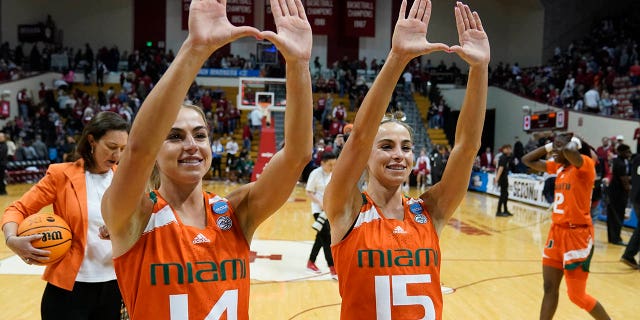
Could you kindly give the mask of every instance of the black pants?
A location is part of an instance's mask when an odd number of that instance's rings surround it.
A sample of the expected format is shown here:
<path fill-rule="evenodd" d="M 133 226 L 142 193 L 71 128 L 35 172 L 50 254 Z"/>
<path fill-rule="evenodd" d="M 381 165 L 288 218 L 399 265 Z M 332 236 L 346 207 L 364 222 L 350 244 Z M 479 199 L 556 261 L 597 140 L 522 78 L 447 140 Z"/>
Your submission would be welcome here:
<path fill-rule="evenodd" d="M 221 161 L 222 161 L 221 157 L 213 157 L 212 160 L 212 178 L 215 178 L 216 174 L 216 170 L 218 174 L 218 178 L 222 178 L 221 165 Z"/>
<path fill-rule="evenodd" d="M 5 180 L 5 170 L 6 170 L 5 166 L 0 166 L 0 195 L 5 195 L 7 194 Z"/>
<path fill-rule="evenodd" d="M 508 212 L 507 206 L 508 196 L 508 181 L 504 181 L 506 182 L 499 182 L 500 191 L 500 195 L 497 209 L 497 213 L 502 212 Z M 504 210 L 501 210 L 502 207 L 504 207 Z"/>
<path fill-rule="evenodd" d="M 627 196 L 615 196 L 614 193 L 610 192 L 609 199 L 609 203 L 607 206 L 607 239 L 612 243 L 621 242 L 620 231 L 622 231 L 622 224 L 624 221 L 624 212 L 627 207 Z"/>
<path fill-rule="evenodd" d="M 625 211 L 627 203 L 628 198 L 624 195 L 614 195 L 615 193 L 610 191 L 610 201 L 607 207 L 607 228 L 608 242 L 613 243 L 621 242 L 621 231 L 624 220 Z"/>
<path fill-rule="evenodd" d="M 119 320 L 122 298 L 116 280 L 94 283 L 76 282 L 72 291 L 68 291 L 48 283 L 43 294 L 41 305 L 41 314 L 42 320 Z"/>
<path fill-rule="evenodd" d="M 332 257 L 331 248 L 331 243 L 330 226 L 328 220 L 326 220 L 321 230 L 317 232 L 316 236 L 311 252 L 309 259 L 310 261 L 315 262 L 318 255 L 321 247 L 322 247 L 327 264 L 329 267 L 334 266 L 334 262 Z M 319 215 L 319 213 L 312 214 L 316 220 Z"/>
<path fill-rule="evenodd" d="M 623 255 L 623 257 L 630 258 L 634 258 L 635 260 L 635 256 L 640 250 L 640 217 L 638 223 L 630 239 Z M 633 205 L 636 216 L 640 215 L 640 203 L 635 203 L 635 201 Z"/>

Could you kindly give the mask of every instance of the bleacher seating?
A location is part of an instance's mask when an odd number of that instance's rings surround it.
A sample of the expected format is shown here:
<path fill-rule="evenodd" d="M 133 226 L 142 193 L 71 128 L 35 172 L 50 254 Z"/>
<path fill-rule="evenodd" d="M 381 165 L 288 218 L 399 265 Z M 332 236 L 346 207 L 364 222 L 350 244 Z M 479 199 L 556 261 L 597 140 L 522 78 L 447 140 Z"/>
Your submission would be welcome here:
<path fill-rule="evenodd" d="M 45 174 L 50 162 L 49 160 L 28 160 L 24 161 L 11 161 L 7 163 L 5 174 L 6 182 L 7 184 L 24 183 L 34 183 L 41 179 Z"/>

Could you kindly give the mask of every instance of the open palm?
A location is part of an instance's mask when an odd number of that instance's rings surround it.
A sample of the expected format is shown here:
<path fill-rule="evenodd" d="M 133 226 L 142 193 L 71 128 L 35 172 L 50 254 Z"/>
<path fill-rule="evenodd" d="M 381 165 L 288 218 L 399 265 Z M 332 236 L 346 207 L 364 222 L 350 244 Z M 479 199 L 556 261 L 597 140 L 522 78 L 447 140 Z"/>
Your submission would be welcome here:
<path fill-rule="evenodd" d="M 398 54 L 412 58 L 421 55 L 436 51 L 448 50 L 448 46 L 441 43 L 430 43 L 426 40 L 428 25 L 431 13 L 431 1 L 427 0 L 418 0 L 414 2 L 408 16 L 406 18 L 406 0 L 404 0 L 402 3 L 398 20 L 395 27 L 392 42 L 392 50 Z"/>
<path fill-rule="evenodd" d="M 215 49 L 244 36 L 250 36 L 259 37 L 259 31 L 255 28 L 246 26 L 238 27 L 232 25 L 227 18 L 226 6 L 225 1 L 211 0 L 193 0 L 190 5 L 189 20 L 189 36 L 194 45 L 201 46 L 211 49 Z"/>
<path fill-rule="evenodd" d="M 261 36 L 274 43 L 284 57 L 286 61 L 303 60 L 309 60 L 311 55 L 312 43 L 312 31 L 301 2 L 301 0 L 289 1 L 285 1 L 271 0 L 271 7 L 277 29 L 277 33 L 270 31 L 262 31 Z"/>
<path fill-rule="evenodd" d="M 488 64 L 490 57 L 490 48 L 488 38 L 483 28 L 479 15 L 475 12 L 472 13 L 468 6 L 458 3 L 455 9 L 456 24 L 458 32 L 460 45 L 451 47 L 451 50 L 455 52 L 471 66 L 478 65 Z"/>

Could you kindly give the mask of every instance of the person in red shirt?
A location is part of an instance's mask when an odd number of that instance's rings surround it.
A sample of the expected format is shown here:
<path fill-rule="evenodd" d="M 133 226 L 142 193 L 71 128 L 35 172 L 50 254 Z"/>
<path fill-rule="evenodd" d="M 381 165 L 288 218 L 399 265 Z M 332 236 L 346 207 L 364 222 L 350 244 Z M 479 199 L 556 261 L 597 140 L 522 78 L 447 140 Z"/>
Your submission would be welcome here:
<path fill-rule="evenodd" d="M 212 109 L 212 98 L 208 89 L 204 94 L 202 98 L 201 97 L 201 102 L 203 110 L 205 113 L 210 112 Z"/>
<path fill-rule="evenodd" d="M 640 84 L 640 62 L 636 59 L 634 63 L 629 69 L 629 74 L 631 83 L 635 86 L 636 85 Z"/>
<path fill-rule="evenodd" d="M 595 319 L 610 319 L 603 306 L 594 298 L 586 293 L 586 285 L 590 263 L 594 252 L 595 235 L 590 212 L 592 191 L 595 179 L 595 154 L 587 143 L 569 133 L 557 136 L 554 141 L 536 149 L 523 156 L 522 163 L 535 170 L 556 175 L 551 229 L 543 253 L 543 268 L 544 294 L 539 319 L 552 319 L 558 305 L 559 287 L 563 277 L 566 279 L 567 292 L 571 301 L 588 312 Z M 553 158 L 545 161 L 546 153 L 551 153 Z"/>

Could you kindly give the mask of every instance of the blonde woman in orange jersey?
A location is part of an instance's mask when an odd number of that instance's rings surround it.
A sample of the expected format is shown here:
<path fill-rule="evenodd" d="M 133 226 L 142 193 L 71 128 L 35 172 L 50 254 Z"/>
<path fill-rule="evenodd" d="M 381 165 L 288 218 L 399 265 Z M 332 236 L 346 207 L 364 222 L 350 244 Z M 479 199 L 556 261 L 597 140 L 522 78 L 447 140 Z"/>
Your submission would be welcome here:
<path fill-rule="evenodd" d="M 393 36 L 392 48 L 381 71 L 374 82 L 355 118 L 353 129 L 341 154 L 336 163 L 331 181 L 325 191 L 324 206 L 332 227 L 332 247 L 342 300 L 341 319 L 442 319 L 442 296 L 439 282 L 441 258 L 438 236 L 465 195 L 474 159 L 479 148 L 487 97 L 488 67 L 490 56 L 489 42 L 478 14 L 459 2 L 454 9 L 460 44 L 452 47 L 440 43 L 432 44 L 426 40 L 427 27 L 431 12 L 431 0 L 416 0 L 406 16 L 407 2 L 403 0 Z M 397 81 L 410 59 L 436 51 L 456 52 L 470 67 L 466 94 L 458 121 L 455 143 L 442 180 L 418 198 L 412 199 L 403 196 L 401 186 L 411 172 L 413 165 L 413 139 L 410 126 L 396 120 L 384 121 L 378 126 L 372 124 L 380 123 Z M 360 193 L 356 183 L 366 168 L 369 178 L 366 192 Z"/>
<path fill-rule="evenodd" d="M 586 283 L 594 246 L 594 231 L 590 214 L 591 197 L 595 179 L 595 163 L 590 146 L 571 134 L 563 134 L 556 137 L 554 142 L 538 148 L 522 157 L 523 163 L 534 170 L 556 174 L 552 221 L 542 260 L 543 266 L 544 295 L 541 306 L 540 319 L 552 319 L 557 307 L 561 280 L 565 276 L 568 296 L 573 303 L 589 312 L 594 319 L 610 319 L 603 306 L 586 292 Z M 542 159 L 550 152 L 554 158 L 548 160 Z"/>
<path fill-rule="evenodd" d="M 249 246 L 256 228 L 286 202 L 302 170 L 311 158 L 312 142 L 312 101 L 309 65 L 312 43 L 311 29 L 300 0 L 270 0 L 278 32 L 261 32 L 251 27 L 235 27 L 227 20 L 225 0 L 193 0 L 190 5 L 188 36 L 169 68 L 146 99 L 132 126 L 128 147 L 124 153 L 110 189 L 105 193 L 102 205 L 104 218 L 111 235 L 115 267 L 122 295 L 132 319 L 248 319 L 250 277 L 249 272 Z M 223 198 L 203 191 L 202 178 L 210 168 L 211 158 L 207 124 L 201 110 L 191 106 L 180 106 L 188 89 L 204 62 L 215 50 L 232 41 L 245 36 L 266 38 L 275 44 L 286 60 L 287 114 L 285 118 L 285 146 L 271 160 L 258 181 L 239 187 Z M 145 190 L 155 165 L 159 179 L 159 187 L 148 194 Z"/>

